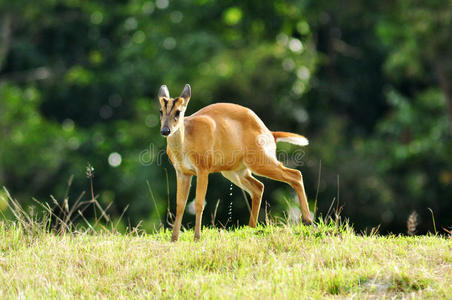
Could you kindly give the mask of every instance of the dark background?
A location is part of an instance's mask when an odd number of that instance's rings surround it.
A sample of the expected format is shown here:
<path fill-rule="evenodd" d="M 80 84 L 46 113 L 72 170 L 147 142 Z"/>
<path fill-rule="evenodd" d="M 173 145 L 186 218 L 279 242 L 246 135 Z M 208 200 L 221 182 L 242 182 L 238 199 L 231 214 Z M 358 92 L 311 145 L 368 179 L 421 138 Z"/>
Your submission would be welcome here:
<path fill-rule="evenodd" d="M 5 186 L 26 208 L 35 196 L 40 201 L 50 201 L 50 194 L 62 201 L 70 176 L 75 176 L 69 192 L 70 205 L 90 184 L 84 172 L 89 161 L 95 169 L 94 187 L 100 203 L 117 219 L 129 204 L 121 224 L 136 226 L 142 219 L 143 229 L 152 230 L 165 220 L 169 195 L 171 211 L 175 210 L 175 173 L 166 156 L 159 155 L 167 145 L 159 133 L 157 92 L 161 84 L 167 84 L 173 97 L 179 95 L 185 83 L 191 83 L 192 95 L 188 115 L 211 103 L 222 101 L 238 103 L 253 109 L 270 129 L 301 133 L 310 139 L 301 164 L 292 158 L 297 148 L 286 144 L 277 146 L 280 152 L 289 154 L 286 164 L 298 167 L 303 173 L 310 205 L 313 209 L 320 168 L 321 172 L 318 194 L 318 214 L 325 216 L 333 200 L 339 198 L 343 218 L 349 218 L 356 229 L 363 230 L 381 225 L 381 232 L 406 232 L 406 218 L 415 210 L 419 215 L 418 234 L 433 230 L 430 208 L 434 211 L 438 231 L 452 226 L 452 129 L 452 1 L 324 1 L 320 0 L 280 1 L 142 0 L 126 1 L 43 0 L 39 1 L 7 0 L 0 3 L 0 186 Z M 247 224 L 249 216 L 241 191 L 222 177 L 215 173 L 210 179 L 203 224 L 209 224 L 218 199 L 217 223 Z M 298 210 L 294 192 L 284 184 L 263 179 L 266 187 L 263 204 L 273 216 L 296 215 Z M 183 223 L 192 227 L 194 218 L 187 208 Z M 2 215 L 9 216 L 5 201 L 0 200 Z M 147 189 L 148 180 L 158 207 L 158 212 Z M 113 166 L 119 155 L 121 159 L 119 166 Z M 193 187 L 188 206 L 195 196 Z M 86 217 L 94 218 L 89 209 Z"/>

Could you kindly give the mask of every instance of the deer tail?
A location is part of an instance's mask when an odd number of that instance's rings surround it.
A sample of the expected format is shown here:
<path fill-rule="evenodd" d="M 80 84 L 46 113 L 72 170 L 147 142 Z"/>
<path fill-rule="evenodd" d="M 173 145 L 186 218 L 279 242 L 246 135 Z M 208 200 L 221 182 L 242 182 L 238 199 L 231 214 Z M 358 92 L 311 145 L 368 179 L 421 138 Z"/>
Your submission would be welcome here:
<path fill-rule="evenodd" d="M 301 146 L 306 146 L 310 143 L 309 142 L 307 138 L 301 135 L 296 134 L 287 132 L 272 132 L 274 138 L 276 143 L 281 142 L 285 142 Z"/>

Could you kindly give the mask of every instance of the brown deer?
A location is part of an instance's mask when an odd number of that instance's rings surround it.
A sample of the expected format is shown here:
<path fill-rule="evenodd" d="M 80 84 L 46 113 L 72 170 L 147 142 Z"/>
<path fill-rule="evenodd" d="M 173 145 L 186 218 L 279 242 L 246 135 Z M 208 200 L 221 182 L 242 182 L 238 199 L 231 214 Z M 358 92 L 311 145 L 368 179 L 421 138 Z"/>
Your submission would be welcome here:
<path fill-rule="evenodd" d="M 218 103 L 207 106 L 190 116 L 185 117 L 185 112 L 191 96 L 191 87 L 187 84 L 179 98 L 171 98 L 166 84 L 161 86 L 158 96 L 160 102 L 161 134 L 167 138 L 167 153 L 176 171 L 177 177 L 177 211 L 172 234 L 172 241 L 178 240 L 183 215 L 190 188 L 192 176 L 197 176 L 195 207 L 196 218 L 194 239 L 199 241 L 201 233 L 201 223 L 204 206 L 209 173 L 221 172 L 223 176 L 242 189 L 249 193 L 252 199 L 252 210 L 248 226 L 255 227 L 257 223 L 264 187 L 262 183 L 253 177 L 253 173 L 257 175 L 288 183 L 297 193 L 301 207 L 303 224 L 313 224 L 309 209 L 302 178 L 300 171 L 286 167 L 276 159 L 276 142 L 285 142 L 303 146 L 308 145 L 308 140 L 301 135 L 285 132 L 271 132 L 253 111 L 240 105 L 228 103 Z"/>

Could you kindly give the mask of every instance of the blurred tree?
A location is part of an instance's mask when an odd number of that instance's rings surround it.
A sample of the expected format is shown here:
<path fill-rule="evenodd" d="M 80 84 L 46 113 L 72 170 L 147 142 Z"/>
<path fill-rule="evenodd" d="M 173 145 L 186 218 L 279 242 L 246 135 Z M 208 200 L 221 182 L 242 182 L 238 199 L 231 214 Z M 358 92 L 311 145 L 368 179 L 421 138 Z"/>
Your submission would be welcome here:
<path fill-rule="evenodd" d="M 310 33 L 300 11 L 294 4 L 278 1 L 271 3 L 233 1 L 220 4 L 209 1 L 192 2 L 146 1 L 137 0 L 124 3 L 105 1 L 71 1 L 63 3 L 49 1 L 39 4 L 26 2 L 4 4 L 2 10 L 12 16 L 13 22 L 4 22 L 11 31 L 1 37 L 11 42 L 4 52 L 5 61 L 0 74 L 2 82 L 10 89 L 18 90 L 22 87 L 32 86 L 42 101 L 33 108 L 43 121 L 60 126 L 56 136 L 62 135 L 68 127 L 76 134 L 64 140 L 67 151 L 63 153 L 49 151 L 55 161 L 63 161 L 52 169 L 44 167 L 44 171 L 64 179 L 75 173 L 74 190 L 81 190 L 86 184 L 82 176 L 86 162 L 90 161 L 96 169 L 95 184 L 103 202 L 114 202 L 118 215 L 127 204 L 131 204 L 130 218 L 134 224 L 149 215 L 152 204 L 146 191 L 145 178 L 151 178 L 151 186 L 160 200 L 166 199 L 165 169 L 169 170 L 171 193 L 174 189 L 174 174 L 167 160 L 148 166 L 139 163 L 140 154 L 147 149 L 151 158 L 158 157 L 166 144 L 159 135 L 158 111 L 154 96 L 161 83 L 169 84 L 172 94 L 181 92 L 174 88 L 188 82 L 193 85 L 194 95 L 189 110 L 194 111 L 216 99 L 238 102 L 256 110 L 268 124 L 279 123 L 278 128 L 284 128 L 281 119 L 288 125 L 306 121 L 304 108 L 296 101 L 309 87 L 309 81 L 315 62 L 315 55 L 309 39 Z M 55 178 L 41 177 L 47 188 L 39 189 L 23 185 L 20 176 L 8 176 L 4 183 L 15 192 L 23 190 L 26 195 L 43 197 L 56 192 L 54 187 L 59 186 L 60 194 L 64 189 L 64 182 L 55 182 Z M 224 188 L 210 193 L 213 200 L 223 196 L 227 186 L 222 178 L 214 177 L 213 181 L 222 181 Z M 117 153 L 121 163 L 112 165 L 108 158 Z M 43 166 L 42 160 L 28 154 L 23 161 L 30 159 Z M 47 129 L 38 128 L 47 139 L 53 140 Z M 12 163 L 18 162 L 5 152 L 2 157 Z M 247 219 L 246 210 L 237 214 L 238 219 Z M 30 104 L 17 100 L 18 105 L 28 108 Z M 241 192 L 234 195 L 244 205 Z M 44 174 L 42 170 L 30 166 L 35 173 Z M 36 145 L 30 140 L 24 151 Z M 159 201 L 161 210 L 167 201 Z M 4 149 L 13 147 L 5 142 Z"/>
<path fill-rule="evenodd" d="M 381 225 L 385 231 L 404 231 L 405 218 L 413 209 L 425 211 L 427 206 L 439 213 L 442 226 L 452 223 L 450 203 L 451 187 L 450 135 L 447 131 L 447 107 L 451 112 L 450 70 L 451 4 L 449 0 L 424 2 L 412 0 L 391 2 L 353 0 L 342 2 L 301 0 L 251 1 L 170 0 L 90 1 L 34 1 L 17 0 L 0 2 L 0 184 L 6 186 L 25 203 L 33 195 L 45 200 L 52 193 L 58 198 L 64 195 L 68 177 L 76 175 L 70 193 L 77 194 L 88 187 L 84 172 L 88 160 L 95 168 L 95 189 L 104 205 L 113 203 L 112 213 L 117 216 L 130 204 L 125 221 L 135 225 L 143 219 L 145 228 L 152 229 L 164 214 L 169 198 L 174 211 L 175 175 L 165 155 L 165 141 L 159 134 L 158 106 L 155 96 L 160 84 L 168 84 L 171 95 L 178 95 L 186 82 L 192 84 L 193 96 L 188 109 L 190 113 L 213 102 L 224 101 L 239 103 L 253 109 L 272 130 L 286 130 L 305 134 L 312 141 L 304 156 L 302 169 L 310 199 L 315 195 L 319 161 L 323 164 L 318 203 L 323 216 L 335 197 L 344 207 L 344 213 L 359 229 Z M 209 223 L 217 199 L 221 199 L 216 220 L 247 223 L 248 215 L 242 192 L 235 187 L 230 195 L 229 184 L 220 176 L 212 175 L 204 223 Z M 265 180 L 264 203 L 269 203 L 272 214 L 280 215 L 296 203 L 285 199 L 294 197 L 284 185 Z M 157 211 L 147 190 L 147 179 L 157 200 Z M 280 153 L 292 153 L 295 148 L 280 144 Z M 292 156 L 284 162 L 299 167 Z M 193 220 L 188 212 L 185 222 L 189 225 Z M 233 215 L 226 213 L 233 202 Z"/>
<path fill-rule="evenodd" d="M 398 80 L 407 78 L 413 81 L 411 92 L 416 93 L 420 88 L 434 84 L 439 86 L 446 97 L 449 116 L 452 124 L 452 83 L 450 79 L 452 75 L 452 46 L 451 42 L 452 30 L 452 1 L 430 1 L 406 0 L 396 1 L 392 4 L 384 6 L 384 15 L 378 27 L 378 33 L 385 45 L 391 50 L 386 62 L 385 67 L 389 77 Z"/>
<path fill-rule="evenodd" d="M 452 224 L 452 204 L 450 200 L 452 181 L 448 170 L 452 169 L 452 161 L 449 154 L 452 144 L 452 85 L 450 81 L 452 77 L 452 47 L 450 42 L 452 34 L 452 1 L 396 1 L 390 5 L 384 4 L 382 8 L 383 14 L 376 31 L 388 52 L 384 67 L 389 82 L 393 88 L 388 88 L 387 98 L 392 108 L 391 113 L 380 122 L 377 138 L 373 154 L 378 156 L 377 151 L 386 156 L 379 162 L 379 175 L 385 178 L 396 198 L 394 210 L 402 214 L 396 218 L 400 231 L 404 220 L 411 210 L 418 210 L 423 218 L 422 231 L 433 229 L 430 213 L 426 208 L 432 208 L 439 224 Z"/>
<path fill-rule="evenodd" d="M 435 212 L 437 221 L 443 224 L 450 224 L 450 213 L 452 206 L 449 200 L 452 195 L 450 188 L 452 181 L 450 170 L 452 165 L 452 161 L 448 152 L 452 145 L 448 130 L 448 118 L 445 97 L 438 89 L 432 88 L 419 93 L 413 102 L 394 91 L 388 92 L 388 98 L 393 109 L 391 114 L 379 123 L 377 134 L 374 139 L 367 144 L 367 154 L 378 159 L 378 167 L 375 171 L 378 177 L 382 178 L 392 192 L 392 213 L 387 212 L 393 220 L 391 228 L 397 228 L 399 232 L 404 230 L 404 223 L 410 213 L 414 210 L 418 211 L 424 222 L 419 226 L 418 231 L 433 230 L 429 208 Z"/>

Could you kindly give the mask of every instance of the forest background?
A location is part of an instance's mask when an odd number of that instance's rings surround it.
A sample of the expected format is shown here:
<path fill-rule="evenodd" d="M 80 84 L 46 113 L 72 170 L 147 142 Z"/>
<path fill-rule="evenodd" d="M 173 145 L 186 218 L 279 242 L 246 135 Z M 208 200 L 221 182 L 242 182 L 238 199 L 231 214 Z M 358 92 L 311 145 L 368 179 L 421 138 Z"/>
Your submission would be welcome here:
<path fill-rule="evenodd" d="M 418 215 L 417 233 L 432 231 L 434 221 L 438 230 L 452 226 L 452 1 L 355 1 L 325 1 L 321 0 L 267 1 L 156 0 L 108 1 L 5 0 L 0 2 L 0 186 L 5 186 L 24 207 L 37 204 L 31 198 L 51 202 L 50 195 L 63 200 L 70 180 L 69 205 L 73 204 L 81 192 L 91 188 L 85 173 L 88 162 L 94 167 L 94 190 L 99 202 L 113 218 L 120 220 L 123 227 L 140 225 L 147 231 L 166 223 L 167 208 L 175 212 L 175 173 L 165 154 L 166 141 L 159 134 L 159 107 L 156 95 L 161 84 L 168 85 L 171 95 L 178 96 L 186 82 L 192 85 L 192 97 L 188 110 L 190 114 L 209 104 L 222 101 L 238 103 L 254 110 L 271 130 L 298 132 L 309 138 L 311 144 L 303 149 L 280 143 L 277 151 L 285 164 L 302 170 L 312 211 L 317 200 L 317 214 L 325 216 L 330 207 L 342 207 L 342 217 L 349 219 L 356 229 L 364 230 L 379 226 L 382 232 L 406 232 L 406 219 L 415 210 Z M 247 224 L 249 213 L 241 191 L 216 173 L 210 177 L 204 224 L 209 224 L 217 206 L 216 225 Z M 262 208 L 273 216 L 296 218 L 299 212 L 295 196 L 289 186 L 263 178 L 266 187 Z M 183 223 L 190 228 L 194 220 L 190 207 L 194 194 L 193 188 Z M 0 214 L 9 217 L 5 195 L 1 191 Z M 87 218 L 95 217 L 91 209 L 84 212 Z"/>

